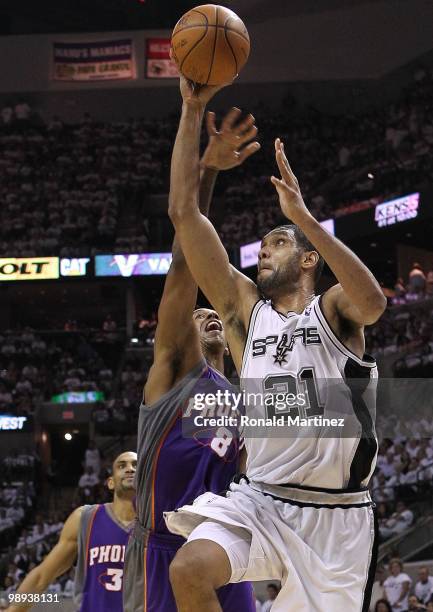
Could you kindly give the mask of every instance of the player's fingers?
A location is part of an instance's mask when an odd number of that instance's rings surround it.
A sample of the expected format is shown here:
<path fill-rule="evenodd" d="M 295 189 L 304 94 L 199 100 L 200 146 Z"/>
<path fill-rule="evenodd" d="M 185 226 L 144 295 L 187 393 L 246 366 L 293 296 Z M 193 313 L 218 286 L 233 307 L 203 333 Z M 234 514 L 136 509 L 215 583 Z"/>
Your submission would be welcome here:
<path fill-rule="evenodd" d="M 254 124 L 255 120 L 254 116 L 250 113 L 246 118 L 237 125 L 234 131 L 239 136 L 241 136 L 250 129 L 253 124 Z"/>
<path fill-rule="evenodd" d="M 214 136 L 217 134 L 215 119 L 216 117 L 214 112 L 210 111 L 208 111 L 206 117 L 206 122 L 207 132 L 209 137 Z"/>
<path fill-rule="evenodd" d="M 281 150 L 279 148 L 276 153 L 276 160 L 282 179 L 289 183 L 293 183 L 293 180 L 291 175 L 283 159 Z"/>
<path fill-rule="evenodd" d="M 272 176 L 271 179 L 271 181 L 273 184 L 277 189 L 277 190 L 283 188 L 284 183 L 283 182 L 283 181 L 279 179 L 274 176 Z"/>
<path fill-rule="evenodd" d="M 239 155 L 239 163 L 241 163 L 250 156 L 257 152 L 261 147 L 260 143 L 256 142 L 252 143 L 250 143 L 250 144 L 243 148 Z"/>
<path fill-rule="evenodd" d="M 233 107 L 226 115 L 222 121 L 221 127 L 221 131 L 223 131 L 231 129 L 236 120 L 238 119 L 241 113 L 240 109 L 236 107 Z"/>
<path fill-rule="evenodd" d="M 291 175 L 293 180 L 296 184 L 298 184 L 298 180 L 291 167 L 286 156 L 284 148 L 284 144 L 281 140 L 280 145 L 282 156 L 283 161 L 287 169 Z"/>
<path fill-rule="evenodd" d="M 257 126 L 253 125 L 241 136 L 240 137 L 240 143 L 243 144 L 248 142 L 253 139 L 257 137 L 258 130 Z"/>

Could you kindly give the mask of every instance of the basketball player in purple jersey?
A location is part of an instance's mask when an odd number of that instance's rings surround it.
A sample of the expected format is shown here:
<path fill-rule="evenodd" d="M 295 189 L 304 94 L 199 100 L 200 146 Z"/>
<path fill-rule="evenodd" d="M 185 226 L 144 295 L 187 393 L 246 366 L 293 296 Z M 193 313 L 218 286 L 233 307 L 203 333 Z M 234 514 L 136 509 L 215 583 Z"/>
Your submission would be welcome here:
<path fill-rule="evenodd" d="M 87 505 L 78 508 L 69 516 L 62 530 L 59 541 L 39 566 L 33 569 L 20 585 L 17 594 L 39 594 L 44 592 L 50 583 L 70 569 L 76 561 L 75 588 L 74 599 L 79 612 L 122 612 L 123 569 L 126 544 L 135 514 L 133 503 L 135 492 L 134 480 L 138 456 L 133 452 L 124 452 L 113 461 L 112 473 L 107 482 L 108 487 L 114 494 L 112 503 Z M 33 604 L 27 601 L 22 603 L 15 603 L 8 608 L 8 612 L 17 612 L 29 609 Z"/>
<path fill-rule="evenodd" d="M 184 436 L 182 425 L 182 407 L 200 388 L 208 392 L 229 389 L 230 385 L 223 375 L 226 341 L 221 321 L 216 312 L 205 308 L 194 309 L 197 297 L 197 286 L 186 265 L 182 252 L 176 239 L 173 245 L 173 261 L 167 277 L 158 313 L 158 325 L 155 340 L 154 360 L 144 389 L 144 402 L 140 408 L 138 431 L 137 504 L 137 522 L 128 544 L 125 561 L 124 612 L 177 612 L 169 578 L 169 566 L 177 551 L 184 543 L 184 539 L 169 533 L 164 522 L 163 511 L 173 510 L 187 500 L 191 500 L 204 491 L 220 492 L 226 489 L 239 467 L 239 447 L 237 431 L 225 429 L 200 434 L 195 437 Z M 201 161 L 200 202 L 202 212 L 207 215 L 217 173 L 239 165 L 259 148 L 258 143 L 250 141 L 258 134 L 251 115 L 239 123 L 240 111 L 233 108 L 222 122 L 221 131 L 217 133 L 214 115 L 210 112 L 207 117 L 209 143 Z M 255 612 L 251 583 L 224 587 L 217 593 L 223 612 Z M 176 170 L 172 165 L 172 177 Z"/>

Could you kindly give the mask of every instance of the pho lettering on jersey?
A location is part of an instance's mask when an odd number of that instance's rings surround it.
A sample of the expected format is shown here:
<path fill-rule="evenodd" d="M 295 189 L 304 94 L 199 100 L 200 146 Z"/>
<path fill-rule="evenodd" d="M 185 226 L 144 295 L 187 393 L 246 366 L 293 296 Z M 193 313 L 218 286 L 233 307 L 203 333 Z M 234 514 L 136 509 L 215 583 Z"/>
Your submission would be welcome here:
<path fill-rule="evenodd" d="M 124 563 L 125 551 L 125 545 L 105 545 L 101 546 L 97 546 L 93 547 L 89 550 L 89 567 L 99 563 L 118 562 Z"/>

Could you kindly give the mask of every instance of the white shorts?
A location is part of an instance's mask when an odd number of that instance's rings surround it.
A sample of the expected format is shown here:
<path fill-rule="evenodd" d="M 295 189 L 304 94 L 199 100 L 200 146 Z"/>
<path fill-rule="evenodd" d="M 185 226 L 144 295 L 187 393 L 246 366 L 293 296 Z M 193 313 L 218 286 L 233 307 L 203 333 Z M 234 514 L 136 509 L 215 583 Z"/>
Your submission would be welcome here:
<path fill-rule="evenodd" d="M 191 540 L 206 539 L 216 542 L 225 550 L 231 564 L 231 583 L 245 581 L 281 580 L 282 588 L 272 607 L 272 612 L 361 612 L 368 611 L 376 560 L 376 531 L 371 499 L 367 491 L 337 493 L 278 486 L 265 486 L 241 481 L 241 484 L 232 484 L 226 497 L 206 493 L 195 500 L 193 504 L 165 514 L 165 520 L 169 530 Z"/>

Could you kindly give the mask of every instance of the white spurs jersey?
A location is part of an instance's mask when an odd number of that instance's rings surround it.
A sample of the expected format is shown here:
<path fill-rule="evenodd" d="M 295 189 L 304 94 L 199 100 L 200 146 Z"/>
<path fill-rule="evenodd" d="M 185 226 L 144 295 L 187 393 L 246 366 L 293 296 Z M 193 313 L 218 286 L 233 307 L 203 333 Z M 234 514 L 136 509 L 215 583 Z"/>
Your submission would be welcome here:
<path fill-rule="evenodd" d="M 331 489 L 358 489 L 366 486 L 374 470 L 377 453 L 377 442 L 374 423 L 377 376 L 377 368 L 373 359 L 367 356 L 361 359 L 344 346 L 331 329 L 321 309 L 321 296 L 317 296 L 300 315 L 291 311 L 284 315 L 275 310 L 270 301 L 259 300 L 252 311 L 242 363 L 241 382 L 246 400 L 245 443 L 248 455 L 247 475 L 250 480 L 263 485 L 293 485 Z M 250 404 L 248 393 L 261 395 L 260 403 Z M 255 423 L 266 423 L 266 430 L 254 427 Z"/>

